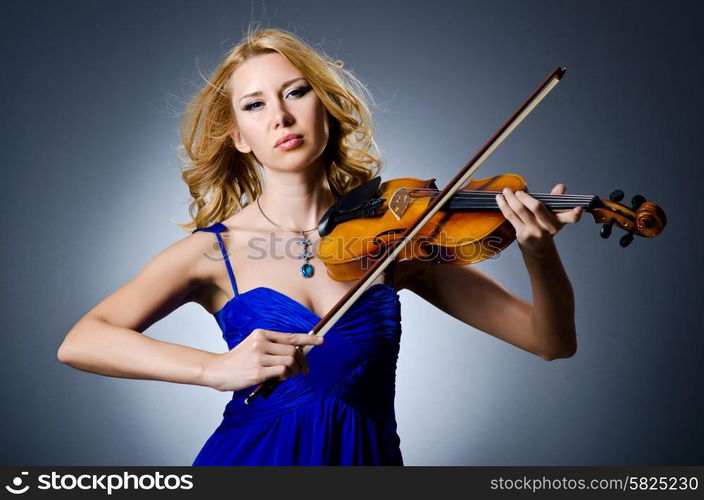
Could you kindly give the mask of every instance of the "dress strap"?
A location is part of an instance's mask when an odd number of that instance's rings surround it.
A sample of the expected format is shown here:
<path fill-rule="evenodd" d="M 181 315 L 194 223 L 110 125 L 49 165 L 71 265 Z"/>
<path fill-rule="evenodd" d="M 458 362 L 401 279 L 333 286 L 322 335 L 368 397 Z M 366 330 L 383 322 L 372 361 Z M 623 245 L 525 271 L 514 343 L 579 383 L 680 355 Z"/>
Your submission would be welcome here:
<path fill-rule="evenodd" d="M 235 278 L 225 246 L 220 233 L 223 231 L 227 231 L 227 227 L 223 224 L 219 222 L 211 226 L 202 228 L 198 228 L 191 232 L 192 234 L 198 231 L 202 231 L 214 233 L 216 235 L 220 249 L 224 259 L 231 283 L 233 290 L 234 296 L 238 296 L 238 291 Z"/>

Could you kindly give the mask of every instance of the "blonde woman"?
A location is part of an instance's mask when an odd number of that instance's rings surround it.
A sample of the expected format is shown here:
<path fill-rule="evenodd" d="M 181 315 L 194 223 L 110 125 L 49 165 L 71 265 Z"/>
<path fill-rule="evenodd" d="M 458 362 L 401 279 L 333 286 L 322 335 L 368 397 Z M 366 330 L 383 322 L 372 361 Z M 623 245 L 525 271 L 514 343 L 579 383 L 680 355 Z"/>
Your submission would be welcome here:
<path fill-rule="evenodd" d="M 233 393 L 220 424 L 197 455 L 193 465 L 403 465 L 394 412 L 395 371 L 401 333 L 399 291 L 405 287 L 464 322 L 546 359 L 571 356 L 576 349 L 572 292 L 552 239 L 565 222 L 577 222 L 580 210 L 555 215 L 527 194 L 507 192 L 497 197 L 504 215 L 513 223 L 533 285 L 534 304 L 527 303 L 471 267 L 433 266 L 428 262 L 400 262 L 368 288 L 323 339 L 305 334 L 355 283 L 332 281 L 315 254 L 318 221 L 337 198 L 378 174 L 381 162 L 374 152 L 373 127 L 363 84 L 342 66 L 284 30 L 268 29 L 249 33 L 227 56 L 189 105 L 183 117 L 182 134 L 188 167 L 182 173 L 192 195 L 191 222 L 181 225 L 191 233 L 154 257 L 134 279 L 98 304 L 71 329 L 58 352 L 59 360 L 79 369 L 110 376 L 158 380 L 199 385 Z M 229 348 L 226 353 L 213 353 L 151 339 L 141 332 L 190 300 L 198 303 L 215 317 Z M 254 386 L 273 377 L 284 381 L 271 396 L 243 404 Z M 306 358 L 295 347 L 316 345 Z M 557 185 L 552 193 L 564 193 L 564 185 Z"/>

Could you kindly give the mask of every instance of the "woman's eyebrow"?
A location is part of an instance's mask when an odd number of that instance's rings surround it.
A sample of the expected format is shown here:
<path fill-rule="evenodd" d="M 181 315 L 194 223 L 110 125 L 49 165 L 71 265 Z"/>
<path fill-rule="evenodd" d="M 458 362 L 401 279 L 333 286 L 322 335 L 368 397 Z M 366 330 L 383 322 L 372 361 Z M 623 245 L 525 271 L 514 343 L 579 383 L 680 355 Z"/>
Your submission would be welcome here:
<path fill-rule="evenodd" d="M 283 83 L 280 88 L 279 90 L 281 90 L 292 83 L 296 81 L 302 79 L 306 79 L 303 77 L 297 77 Z M 243 98 L 255 96 L 262 95 L 262 91 L 257 91 L 245 95 L 240 98 L 240 102 Z"/>

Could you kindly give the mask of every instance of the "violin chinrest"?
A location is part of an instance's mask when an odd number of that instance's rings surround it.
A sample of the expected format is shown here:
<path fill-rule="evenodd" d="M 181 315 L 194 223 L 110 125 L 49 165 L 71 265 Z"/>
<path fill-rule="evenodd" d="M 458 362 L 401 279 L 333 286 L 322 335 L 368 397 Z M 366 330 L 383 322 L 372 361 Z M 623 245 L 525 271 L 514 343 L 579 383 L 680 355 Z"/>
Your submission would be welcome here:
<path fill-rule="evenodd" d="M 318 230 L 320 236 L 322 237 L 331 233 L 337 224 L 360 216 L 370 208 L 369 201 L 377 195 L 381 182 L 381 177 L 377 176 L 368 182 L 353 189 L 343 196 L 327 210 L 320 220 Z"/>

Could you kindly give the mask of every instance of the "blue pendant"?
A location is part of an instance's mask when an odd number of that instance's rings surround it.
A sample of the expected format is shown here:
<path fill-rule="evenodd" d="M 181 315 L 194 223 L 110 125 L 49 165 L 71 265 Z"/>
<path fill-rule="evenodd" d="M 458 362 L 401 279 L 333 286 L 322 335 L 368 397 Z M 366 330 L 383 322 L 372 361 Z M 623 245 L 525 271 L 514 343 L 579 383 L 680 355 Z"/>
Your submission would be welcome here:
<path fill-rule="evenodd" d="M 314 270 L 313 266 L 307 263 L 306 263 L 301 266 L 300 270 L 302 277 L 307 278 L 308 278 L 312 277 Z"/>

